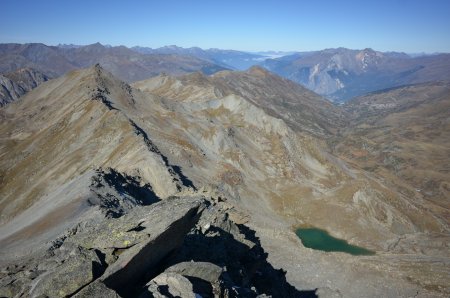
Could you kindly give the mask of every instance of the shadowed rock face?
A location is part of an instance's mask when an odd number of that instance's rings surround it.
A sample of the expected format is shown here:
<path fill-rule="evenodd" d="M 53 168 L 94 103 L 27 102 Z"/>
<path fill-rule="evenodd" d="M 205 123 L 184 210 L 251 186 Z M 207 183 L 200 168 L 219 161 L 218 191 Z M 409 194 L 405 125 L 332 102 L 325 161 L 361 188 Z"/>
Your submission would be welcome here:
<path fill-rule="evenodd" d="M 64 297 L 68 296 L 85 297 L 106 297 L 153 297 L 158 294 L 177 293 L 181 297 L 194 297 L 196 293 L 206 297 L 255 297 L 259 294 L 273 295 L 275 297 L 314 297 L 314 291 L 304 293 L 297 290 L 286 282 L 283 271 L 274 269 L 267 261 L 267 256 L 253 232 L 244 226 L 238 226 L 229 219 L 230 206 L 211 197 L 199 196 L 195 197 L 172 197 L 150 206 L 135 208 L 122 217 L 115 219 L 106 217 L 81 223 L 41 255 L 36 254 L 11 267 L 2 269 L 0 295 L 8 297 L 35 296 Z M 209 262 L 201 261 L 206 258 Z"/>
<path fill-rule="evenodd" d="M 35 272 L 29 283 L 18 283 L 22 286 L 17 289 L 18 275 L 9 275 L 2 278 L 2 287 L 5 296 L 17 296 L 21 294 L 36 296 L 44 294 L 53 297 L 62 297 L 74 294 L 98 278 L 102 278 L 106 285 L 110 284 L 115 287 L 126 284 L 131 286 L 146 272 L 183 241 L 184 235 L 195 225 L 197 216 L 203 207 L 201 199 L 178 198 L 170 199 L 150 207 L 135 208 L 126 215 L 118 219 L 110 219 L 106 217 L 101 220 L 82 222 L 64 238 L 57 242 L 44 253 L 44 262 L 37 256 L 26 261 L 20 272 L 30 270 Z M 33 288 L 31 285 L 33 279 L 36 284 Z M 10 282 L 9 286 L 3 282 Z"/>
<path fill-rule="evenodd" d="M 11 102 L 16 100 L 23 95 L 36 87 L 49 79 L 46 75 L 40 72 L 33 69 L 27 68 L 22 68 L 24 69 L 19 69 L 13 72 L 2 75 L 0 75 L 0 107 L 5 105 Z"/>
<path fill-rule="evenodd" d="M 139 177 L 134 177 L 123 175 L 112 169 L 107 169 L 106 171 L 98 169 L 96 175 L 91 178 L 90 190 L 94 195 L 88 199 L 88 203 L 92 205 L 98 205 L 106 215 L 106 217 L 112 217 L 116 218 L 122 216 L 130 209 L 138 205 L 143 206 L 152 204 L 160 200 L 154 192 L 149 184 L 140 185 Z"/>

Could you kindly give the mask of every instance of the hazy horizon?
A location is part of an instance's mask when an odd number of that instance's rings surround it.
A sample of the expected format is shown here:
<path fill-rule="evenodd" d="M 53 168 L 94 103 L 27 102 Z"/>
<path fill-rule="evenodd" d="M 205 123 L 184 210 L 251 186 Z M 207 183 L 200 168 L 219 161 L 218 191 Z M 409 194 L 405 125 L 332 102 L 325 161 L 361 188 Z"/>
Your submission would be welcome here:
<path fill-rule="evenodd" d="M 450 8 L 450 1 L 381 1 L 362 3 L 358 1 L 337 2 L 333 1 L 310 2 L 302 1 L 267 1 L 263 3 L 254 1 L 217 3 L 206 1 L 198 1 L 191 3 L 180 1 L 151 2 L 147 1 L 134 1 L 125 3 L 118 1 L 89 1 L 63 2 L 52 0 L 37 1 L 15 0 L 2 1 L 3 16 L 0 20 L 0 26 L 5 29 L 0 32 L 0 43 L 20 43 L 39 42 L 50 45 L 65 44 L 77 44 L 84 45 L 98 42 L 114 46 L 123 45 L 128 47 L 139 46 L 155 48 L 171 45 L 175 45 L 186 48 L 190 47 L 232 49 L 250 52 L 269 51 L 308 51 L 342 47 L 354 49 L 371 48 L 380 51 L 393 51 L 411 53 L 423 53 L 450 52 L 450 19 L 448 15 Z"/>
<path fill-rule="evenodd" d="M 261 53 L 277 53 L 277 52 L 285 54 L 286 53 L 292 53 L 292 54 L 304 52 L 315 52 L 320 51 L 337 49 L 342 48 L 350 50 L 357 50 L 371 49 L 375 51 L 387 53 L 404 53 L 411 56 L 419 55 L 428 55 L 449 54 L 450 52 L 410 52 L 392 51 L 390 50 L 384 51 L 374 48 L 367 47 L 363 48 L 358 48 L 338 47 L 315 49 L 305 51 L 293 50 L 289 50 L 285 51 L 281 50 L 264 49 L 256 51 L 249 51 L 232 48 L 220 48 L 216 47 L 208 48 L 199 47 L 199 46 L 184 47 L 174 44 L 169 45 L 165 45 L 158 47 L 150 47 L 139 45 L 128 46 L 121 44 L 116 44 L 114 45 L 97 42 L 86 44 L 64 43 L 48 44 L 40 42 L 17 42 L 17 44 L 43 44 L 47 46 L 64 47 L 64 46 L 71 47 L 83 47 L 93 45 L 97 43 L 105 47 L 119 47 L 123 46 L 131 49 L 137 47 L 156 49 L 175 46 L 181 48 L 186 49 L 195 48 L 199 48 L 203 50 L 226 50 L 244 52 L 256 54 Z M 14 44 L 14 41 L 9 43 Z M 10 42 L 6 42 L 5 44 Z"/>

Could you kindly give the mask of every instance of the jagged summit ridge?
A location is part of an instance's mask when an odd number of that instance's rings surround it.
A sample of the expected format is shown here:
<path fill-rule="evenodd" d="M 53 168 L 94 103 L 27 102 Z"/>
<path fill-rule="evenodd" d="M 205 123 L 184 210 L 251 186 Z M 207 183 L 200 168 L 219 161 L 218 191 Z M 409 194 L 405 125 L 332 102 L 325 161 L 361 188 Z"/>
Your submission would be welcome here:
<path fill-rule="evenodd" d="M 262 77 L 266 76 L 270 74 L 269 71 L 262 67 L 258 66 L 251 66 L 247 71 L 250 75 L 257 76 L 262 76 Z"/>
<path fill-rule="evenodd" d="M 263 109 L 269 114 L 283 120 L 296 131 L 305 131 L 318 135 L 326 135 L 345 123 L 345 114 L 326 100 L 291 81 L 280 77 L 258 66 L 254 66 L 249 70 L 241 72 L 233 72 L 225 71 L 208 76 L 197 74 L 178 77 L 157 77 L 135 83 L 135 87 L 147 92 L 170 98 L 196 101 L 222 97 L 233 94 L 244 98 Z"/>
<path fill-rule="evenodd" d="M 30 223 L 30 220 L 38 220 L 52 214 L 61 214 L 60 222 L 55 222 L 54 227 L 40 231 L 52 235 L 71 224 L 70 218 L 81 216 L 87 207 L 85 203 L 90 194 L 88 187 L 93 168 L 112 168 L 127 175 L 139 177 L 140 181 L 151 186 L 153 192 L 159 197 L 165 197 L 177 193 L 188 181 L 182 174 L 181 169 L 171 164 L 170 160 L 157 149 L 156 144 L 149 148 L 150 139 L 149 134 L 143 135 L 138 119 L 133 119 L 138 110 L 135 106 L 137 100 L 142 100 L 139 95 L 134 93 L 127 84 L 116 79 L 97 65 L 89 69 L 72 72 L 61 78 L 51 81 L 43 88 L 38 88 L 29 93 L 20 101 L 10 104 L 2 112 L 5 118 L 1 130 L 2 135 L 9 136 L 2 147 L 3 156 L 0 165 L 3 178 L 0 190 L 2 194 L 0 203 L 3 240 Z M 80 190 L 61 196 L 60 192 L 69 187 Z M 34 206 L 34 216 L 30 218 L 28 206 Z M 25 157 L 19 156 L 23 149 L 26 153 Z M 67 209 L 71 204 L 79 207 Z M 37 114 L 33 113 L 34 109 L 42 112 Z M 25 121 L 21 115 L 29 115 Z"/>

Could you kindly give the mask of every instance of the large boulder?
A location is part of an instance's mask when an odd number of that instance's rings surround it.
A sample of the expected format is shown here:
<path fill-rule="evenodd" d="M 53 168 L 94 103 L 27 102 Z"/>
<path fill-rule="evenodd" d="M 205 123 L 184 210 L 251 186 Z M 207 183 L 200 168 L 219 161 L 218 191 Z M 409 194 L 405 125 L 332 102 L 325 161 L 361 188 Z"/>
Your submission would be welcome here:
<path fill-rule="evenodd" d="M 49 249 L 43 254 L 36 253 L 29 258 L 0 270 L 0 297 L 111 297 L 227 297 L 298 297 L 303 294 L 286 281 L 285 272 L 274 268 L 267 260 L 267 256 L 254 232 L 247 227 L 234 221 L 242 222 L 247 217 L 223 198 L 215 198 L 204 192 L 168 198 L 149 206 L 138 205 L 126 210 L 126 214 L 118 218 L 105 216 L 80 223 L 53 242 Z"/>
<path fill-rule="evenodd" d="M 197 223 L 199 217 L 207 203 L 201 196 L 195 197 L 171 197 L 149 206 L 143 206 L 131 209 L 127 214 L 119 218 L 105 218 L 82 223 L 55 241 L 43 255 L 37 255 L 1 270 L 0 279 L 0 296 L 9 297 L 32 296 L 64 297 L 76 294 L 80 297 L 96 296 L 113 297 L 117 294 L 125 293 L 129 289 L 140 288 L 141 279 L 148 274 L 153 275 L 158 271 L 158 264 L 175 249 L 183 244 L 183 240 L 188 233 Z"/>
<path fill-rule="evenodd" d="M 221 267 L 211 263 L 207 262 L 182 262 L 167 268 L 165 272 L 169 273 L 173 273 L 180 274 L 184 276 L 192 277 L 201 279 L 208 282 L 213 283 L 219 280 L 221 276 L 224 271 Z"/>
<path fill-rule="evenodd" d="M 148 292 L 144 292 L 139 298 L 147 298 L 153 297 L 157 298 L 172 297 L 195 298 L 196 296 L 194 292 L 192 283 L 185 277 L 179 274 L 175 273 L 166 273 L 164 272 L 159 275 L 150 281 L 147 285 Z"/>
<path fill-rule="evenodd" d="M 108 248 L 112 247 L 120 250 L 117 261 L 107 268 L 106 272 L 101 278 L 108 287 L 118 290 L 120 294 L 120 289 L 135 284 L 139 277 L 150 271 L 160 261 L 176 248 L 182 244 L 185 236 L 197 223 L 199 216 L 205 205 L 203 200 L 196 198 L 170 198 L 146 210 L 148 208 L 137 209 L 125 216 L 120 218 L 117 226 L 108 225 L 104 227 L 108 231 L 100 236 L 93 239 L 95 243 L 103 248 Z M 132 218 L 133 224 L 129 225 Z"/>
<path fill-rule="evenodd" d="M 57 262 L 53 268 L 49 268 L 46 272 L 42 274 L 35 279 L 36 286 L 30 291 L 31 296 L 36 296 L 45 295 L 51 297 L 64 297 L 72 295 L 85 285 L 88 284 L 98 277 L 97 274 L 99 273 L 98 268 L 101 267 L 101 261 L 93 250 L 89 250 L 83 247 L 72 245 L 64 245 L 58 250 L 59 256 L 53 257 Z"/>

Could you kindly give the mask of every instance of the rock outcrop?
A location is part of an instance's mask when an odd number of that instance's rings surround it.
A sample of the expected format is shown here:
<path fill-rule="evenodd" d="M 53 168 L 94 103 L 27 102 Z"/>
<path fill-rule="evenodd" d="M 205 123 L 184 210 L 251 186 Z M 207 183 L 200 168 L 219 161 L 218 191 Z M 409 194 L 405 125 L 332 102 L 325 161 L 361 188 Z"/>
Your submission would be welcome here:
<path fill-rule="evenodd" d="M 282 270 L 275 270 L 267 261 L 267 256 L 253 232 L 244 225 L 238 225 L 229 219 L 235 208 L 222 199 L 214 198 L 205 193 L 189 197 L 171 197 L 155 204 L 135 208 L 118 218 L 105 217 L 100 220 L 90 220 L 79 224 L 56 241 L 42 254 L 34 254 L 19 262 L 2 268 L 0 279 L 0 296 L 9 297 L 40 296 L 53 297 L 172 297 L 196 297 L 196 294 L 205 297 L 255 297 L 259 295 L 271 295 L 275 297 L 300 297 L 305 294 L 314 296 L 313 292 L 303 293 L 288 284 Z"/>

